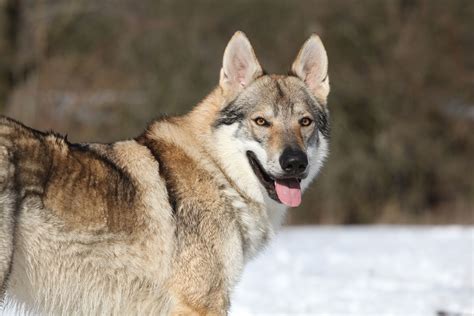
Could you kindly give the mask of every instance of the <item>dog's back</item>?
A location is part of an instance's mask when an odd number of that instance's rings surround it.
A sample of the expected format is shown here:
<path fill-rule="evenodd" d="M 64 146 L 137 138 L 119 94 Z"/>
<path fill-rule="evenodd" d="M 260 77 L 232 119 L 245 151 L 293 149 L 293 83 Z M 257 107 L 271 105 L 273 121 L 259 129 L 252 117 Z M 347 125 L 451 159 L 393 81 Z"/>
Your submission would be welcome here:
<path fill-rule="evenodd" d="M 12 267 L 15 246 L 17 218 L 26 203 L 30 202 L 32 197 L 44 197 L 46 183 L 52 164 L 51 146 L 59 145 L 63 140 L 55 135 L 43 133 L 29 128 L 11 119 L 4 117 L 0 117 L 0 287 L 0 296 L 3 297 Z"/>
<path fill-rule="evenodd" d="M 34 130 L 8 118 L 0 117 L 0 294 L 3 299 L 9 279 L 16 279 L 12 261 L 28 261 L 28 253 L 41 252 L 46 256 L 43 247 L 48 247 L 47 243 L 40 231 L 47 229 L 52 236 L 59 231 L 67 237 L 80 239 L 78 234 L 73 232 L 79 230 L 92 235 L 99 232 L 107 234 L 130 233 L 137 221 L 135 212 L 131 211 L 135 195 L 135 187 L 126 173 L 107 157 L 107 145 L 76 145 L 68 143 L 66 139 L 53 133 L 45 133 Z M 17 275 L 26 274 L 28 271 L 20 271 Z"/>
<path fill-rule="evenodd" d="M 0 117 L 0 300 L 3 298 L 9 274 L 10 274 L 13 255 L 13 246 L 15 233 L 16 215 L 20 201 L 17 197 L 21 194 L 38 187 L 38 178 L 33 176 L 26 181 L 25 172 L 27 168 L 36 169 L 24 162 L 31 160 L 24 157 L 26 153 L 33 155 L 34 151 L 32 153 L 21 150 L 31 146 L 38 147 L 38 140 L 34 132 L 21 124 L 5 117 Z M 21 193 L 18 186 L 20 181 L 26 182 L 25 191 Z M 41 168 L 37 171 L 41 173 Z"/>

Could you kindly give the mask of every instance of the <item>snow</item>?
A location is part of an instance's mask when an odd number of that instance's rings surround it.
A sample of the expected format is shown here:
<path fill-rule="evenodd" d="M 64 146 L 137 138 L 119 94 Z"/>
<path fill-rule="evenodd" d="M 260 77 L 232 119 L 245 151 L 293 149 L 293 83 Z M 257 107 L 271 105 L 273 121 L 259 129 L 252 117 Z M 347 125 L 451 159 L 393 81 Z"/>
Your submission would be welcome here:
<path fill-rule="evenodd" d="M 231 316 L 264 315 L 365 315 L 383 316 L 394 315 L 426 315 L 435 316 L 439 311 L 451 316 L 461 316 L 474 315 L 474 227 L 448 226 L 431 227 L 395 226 L 372 226 L 332 227 L 322 226 L 284 228 L 261 255 L 247 265 L 242 279 L 233 294 Z M 12 315 L 12 311 L 4 311 L 3 315 Z"/>
<path fill-rule="evenodd" d="M 358 226 L 352 227 L 304 227 L 283 229 L 263 254 L 247 265 L 242 279 L 233 294 L 231 316 L 258 315 L 436 315 L 439 311 L 458 316 L 474 315 L 474 227 L 462 227 L 440 226 L 436 227 Z"/>

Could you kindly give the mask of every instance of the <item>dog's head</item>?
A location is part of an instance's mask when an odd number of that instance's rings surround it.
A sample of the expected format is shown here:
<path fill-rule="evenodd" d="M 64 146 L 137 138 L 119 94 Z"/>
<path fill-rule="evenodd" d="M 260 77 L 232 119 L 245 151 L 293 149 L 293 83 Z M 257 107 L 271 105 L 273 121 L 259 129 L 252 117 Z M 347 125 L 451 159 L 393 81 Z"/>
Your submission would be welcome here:
<path fill-rule="evenodd" d="M 299 206 L 301 200 L 301 192 L 317 174 L 327 153 L 329 132 L 328 111 L 326 105 L 327 97 L 329 92 L 328 63 L 326 52 L 319 36 L 313 35 L 304 44 L 292 65 L 290 75 L 265 75 L 246 36 L 241 32 L 237 32 L 228 43 L 224 55 L 220 78 L 220 85 L 226 100 L 214 124 L 213 131 L 219 140 L 219 145 L 227 144 L 227 163 L 237 162 L 230 168 L 241 168 L 250 167 L 261 186 L 268 196 L 277 201 L 291 207 Z M 247 166 L 237 165 L 238 161 L 248 164 Z M 240 158 L 245 155 L 245 161 Z"/>

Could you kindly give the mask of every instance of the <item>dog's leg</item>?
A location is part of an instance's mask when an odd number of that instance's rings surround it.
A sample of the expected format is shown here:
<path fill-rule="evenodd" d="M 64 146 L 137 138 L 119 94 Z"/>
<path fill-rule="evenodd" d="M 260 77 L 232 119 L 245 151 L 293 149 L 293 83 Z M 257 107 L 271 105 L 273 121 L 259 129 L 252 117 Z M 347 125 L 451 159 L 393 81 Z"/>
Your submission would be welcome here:
<path fill-rule="evenodd" d="M 211 311 L 204 308 L 194 308 L 189 306 L 183 305 L 176 307 L 176 309 L 170 314 L 173 316 L 223 316 L 228 315 L 226 311 L 215 312 L 217 311 Z"/>
<path fill-rule="evenodd" d="M 170 314 L 173 316 L 224 316 L 228 315 L 228 303 L 224 306 L 218 304 L 214 306 L 209 306 L 213 304 L 206 304 L 199 306 L 195 304 L 187 303 L 181 301 L 177 302 Z M 227 298 L 224 302 L 228 302 Z M 213 303 L 217 303 L 214 300 Z"/>

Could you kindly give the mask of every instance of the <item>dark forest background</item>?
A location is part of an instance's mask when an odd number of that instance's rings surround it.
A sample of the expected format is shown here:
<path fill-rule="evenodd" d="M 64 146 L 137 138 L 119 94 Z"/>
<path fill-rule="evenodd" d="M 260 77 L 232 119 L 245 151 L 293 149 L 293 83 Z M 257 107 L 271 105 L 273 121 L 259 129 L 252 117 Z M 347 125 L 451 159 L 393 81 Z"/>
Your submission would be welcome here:
<path fill-rule="evenodd" d="M 270 72 L 285 73 L 303 42 L 314 31 L 321 36 L 328 52 L 332 90 L 329 101 L 332 129 L 331 155 L 320 177 L 306 194 L 303 206 L 290 212 L 289 223 L 359 223 L 474 224 L 474 0 L 310 1 L 267 0 L 263 1 L 188 1 L 122 0 L 114 1 L 0 0 L 0 111 L 37 129 L 53 129 L 64 134 L 72 141 L 112 141 L 137 135 L 151 119 L 162 113 L 175 114 L 185 113 L 216 85 L 223 51 L 231 35 L 240 28 L 248 35 L 264 68 Z"/>

